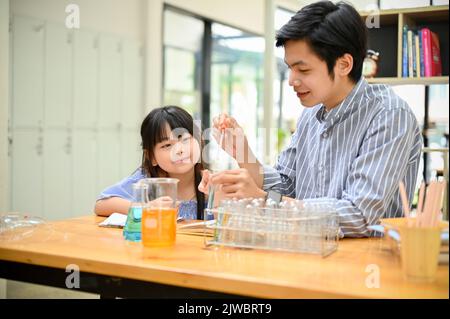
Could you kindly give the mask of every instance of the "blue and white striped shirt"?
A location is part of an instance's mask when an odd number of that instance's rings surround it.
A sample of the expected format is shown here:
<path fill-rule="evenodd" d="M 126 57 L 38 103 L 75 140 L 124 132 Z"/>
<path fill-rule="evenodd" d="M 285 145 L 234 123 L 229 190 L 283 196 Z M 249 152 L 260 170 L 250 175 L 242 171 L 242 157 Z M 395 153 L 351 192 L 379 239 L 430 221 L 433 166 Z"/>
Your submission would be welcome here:
<path fill-rule="evenodd" d="M 398 97 L 391 88 L 385 85 L 369 85 L 365 79 L 361 78 L 350 93 L 341 104 L 327 112 L 322 104 L 305 110 L 299 118 L 296 131 L 293 135 L 290 144 L 279 156 L 274 168 L 265 166 L 263 189 L 267 190 L 272 189 L 292 198 L 302 199 L 327 197 L 337 199 L 337 211 L 339 215 L 340 228 L 345 237 L 362 237 L 375 235 L 365 227 L 378 224 L 380 218 L 402 217 L 402 207 L 398 187 L 400 179 L 405 183 L 410 202 L 413 196 L 417 179 L 422 143 L 421 133 L 415 116 L 405 101 Z"/>

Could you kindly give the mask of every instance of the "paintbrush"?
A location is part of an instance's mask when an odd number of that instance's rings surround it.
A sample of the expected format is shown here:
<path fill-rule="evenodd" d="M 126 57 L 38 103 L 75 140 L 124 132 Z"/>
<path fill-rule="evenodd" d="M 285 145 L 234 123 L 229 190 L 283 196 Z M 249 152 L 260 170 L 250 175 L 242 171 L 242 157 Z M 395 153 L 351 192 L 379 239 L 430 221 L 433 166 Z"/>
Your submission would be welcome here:
<path fill-rule="evenodd" d="M 401 180 L 399 183 L 399 190 L 401 198 L 403 209 L 404 214 L 408 221 L 408 227 L 410 222 L 410 220 L 409 222 L 410 216 L 410 212 L 409 203 L 404 183 Z"/>
<path fill-rule="evenodd" d="M 422 182 L 420 188 L 419 193 L 418 204 L 416 212 L 416 226 L 420 226 L 422 217 L 423 209 L 423 207 L 425 192 L 426 185 L 425 182 Z"/>

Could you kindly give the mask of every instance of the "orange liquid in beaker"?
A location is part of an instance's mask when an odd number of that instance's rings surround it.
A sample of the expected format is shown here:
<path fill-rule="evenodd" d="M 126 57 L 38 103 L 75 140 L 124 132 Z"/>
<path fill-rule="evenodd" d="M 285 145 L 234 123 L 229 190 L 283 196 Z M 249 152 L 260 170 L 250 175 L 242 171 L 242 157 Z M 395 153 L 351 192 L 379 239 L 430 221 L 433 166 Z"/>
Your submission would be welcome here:
<path fill-rule="evenodd" d="M 171 246 L 175 244 L 176 234 L 176 226 L 177 208 L 144 208 L 142 212 L 142 242 L 145 247 L 158 247 Z"/>

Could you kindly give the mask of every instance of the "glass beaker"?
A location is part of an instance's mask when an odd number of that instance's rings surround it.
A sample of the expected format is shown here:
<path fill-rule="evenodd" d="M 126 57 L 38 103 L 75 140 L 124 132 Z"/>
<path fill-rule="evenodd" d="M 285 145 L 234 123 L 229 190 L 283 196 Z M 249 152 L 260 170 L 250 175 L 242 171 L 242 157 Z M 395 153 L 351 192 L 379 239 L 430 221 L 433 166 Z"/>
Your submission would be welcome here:
<path fill-rule="evenodd" d="M 176 229 L 177 209 L 176 204 L 178 179 L 170 178 L 147 178 L 140 181 L 148 185 L 148 205 L 143 209 L 142 216 L 142 242 L 145 247 L 160 247 L 171 246 L 175 244 L 176 236 Z"/>
<path fill-rule="evenodd" d="M 132 184 L 133 194 L 133 201 L 129 209 L 126 222 L 123 231 L 123 235 L 125 239 L 129 241 L 140 242 L 142 234 L 141 233 L 141 226 L 142 212 L 145 208 L 147 204 L 148 198 L 147 189 L 148 191 L 148 185 L 144 183 L 138 183 L 140 182 Z"/>

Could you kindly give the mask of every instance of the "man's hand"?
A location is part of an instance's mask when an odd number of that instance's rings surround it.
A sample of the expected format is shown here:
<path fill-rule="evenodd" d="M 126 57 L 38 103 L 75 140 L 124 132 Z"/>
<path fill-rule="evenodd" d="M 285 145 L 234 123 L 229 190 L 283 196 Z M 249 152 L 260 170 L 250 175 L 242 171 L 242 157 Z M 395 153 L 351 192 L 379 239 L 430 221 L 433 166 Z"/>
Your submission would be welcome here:
<path fill-rule="evenodd" d="M 248 169 L 242 169 L 229 170 L 221 172 L 216 174 L 210 175 L 209 173 L 203 175 L 204 178 L 199 186 L 199 191 L 201 185 L 203 190 L 205 185 L 209 186 L 209 184 L 216 185 L 220 185 L 220 191 L 225 198 L 239 198 L 237 199 L 253 197 L 251 198 L 266 197 L 266 192 L 259 188 L 247 170 Z"/>
<path fill-rule="evenodd" d="M 225 114 L 221 114 L 213 119 L 213 135 L 216 140 L 225 151 L 231 156 L 238 161 L 239 164 L 243 163 L 247 161 L 254 163 L 257 160 L 255 159 L 252 152 L 249 147 L 247 138 L 242 128 L 233 117 L 231 117 Z M 220 140 L 221 131 L 224 135 L 223 141 Z"/>
<path fill-rule="evenodd" d="M 225 114 L 221 114 L 213 119 L 213 133 L 216 139 L 219 143 L 222 142 L 221 146 L 228 154 L 234 158 L 242 169 L 246 169 L 255 182 L 258 188 L 262 187 L 263 183 L 262 166 L 259 162 L 249 146 L 248 141 L 242 129 L 236 121 L 235 119 Z M 222 131 L 224 132 L 224 140 L 221 142 L 219 136 Z"/>

